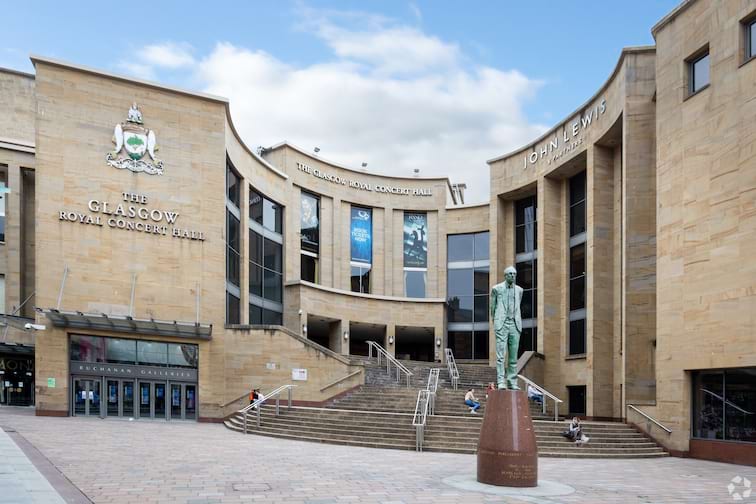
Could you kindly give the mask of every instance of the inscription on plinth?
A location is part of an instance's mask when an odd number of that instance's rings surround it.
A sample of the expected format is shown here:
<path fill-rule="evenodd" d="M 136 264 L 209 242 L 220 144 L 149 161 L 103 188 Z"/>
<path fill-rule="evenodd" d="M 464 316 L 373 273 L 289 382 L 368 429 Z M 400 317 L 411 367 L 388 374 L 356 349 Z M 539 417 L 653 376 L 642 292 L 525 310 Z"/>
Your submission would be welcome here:
<path fill-rule="evenodd" d="M 477 458 L 477 480 L 482 483 L 501 486 L 522 487 L 536 487 L 538 482 L 537 448 L 535 435 L 526 394 L 522 391 L 504 390 L 490 391 L 481 430 Z"/>

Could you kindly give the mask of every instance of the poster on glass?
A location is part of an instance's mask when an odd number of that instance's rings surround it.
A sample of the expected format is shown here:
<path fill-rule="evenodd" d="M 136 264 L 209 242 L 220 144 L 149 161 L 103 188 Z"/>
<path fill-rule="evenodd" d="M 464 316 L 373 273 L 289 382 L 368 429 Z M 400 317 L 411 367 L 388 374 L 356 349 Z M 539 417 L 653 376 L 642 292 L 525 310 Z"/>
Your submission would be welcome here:
<path fill-rule="evenodd" d="M 368 264 L 372 264 L 372 211 L 368 209 L 353 207 L 351 210 L 351 228 L 350 232 L 351 250 L 351 261 L 361 263 Z"/>
<path fill-rule="evenodd" d="M 404 267 L 411 268 L 427 268 L 427 215 L 423 213 L 404 213 L 404 229 L 403 233 L 404 245 Z"/>

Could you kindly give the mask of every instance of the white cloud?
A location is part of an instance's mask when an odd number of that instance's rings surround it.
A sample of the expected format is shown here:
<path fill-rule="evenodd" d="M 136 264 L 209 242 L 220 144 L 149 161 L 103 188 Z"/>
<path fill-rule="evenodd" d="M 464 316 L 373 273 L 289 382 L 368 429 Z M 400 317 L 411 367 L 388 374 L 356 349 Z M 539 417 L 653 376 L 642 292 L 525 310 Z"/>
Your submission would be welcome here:
<path fill-rule="evenodd" d="M 409 8 L 411 12 L 418 22 L 422 22 L 423 19 L 422 12 L 418 5 L 413 2 L 409 2 Z"/>
<path fill-rule="evenodd" d="M 155 44 L 144 47 L 138 54 L 138 58 L 146 63 L 159 67 L 174 69 L 186 67 L 193 65 L 195 61 L 191 53 L 192 49 L 190 45 L 186 44 L 178 44 L 169 42 L 167 43 Z"/>
<path fill-rule="evenodd" d="M 202 83 L 206 91 L 228 97 L 235 124 L 248 145 L 270 145 L 286 140 L 305 148 L 320 147 L 323 157 L 357 168 L 366 161 L 370 171 L 407 176 L 418 167 L 422 176 L 447 176 L 454 182 L 467 182 L 467 202 L 487 201 L 489 197 L 489 174 L 485 161 L 522 145 L 544 131 L 545 127 L 530 123 L 522 112 L 523 105 L 534 97 L 540 83 L 515 70 L 502 70 L 472 63 L 456 44 L 447 42 L 411 27 L 394 24 L 378 16 L 365 17 L 359 13 L 315 14 L 308 10 L 305 28 L 318 37 L 333 51 L 332 61 L 293 66 L 263 51 L 221 43 L 191 66 L 191 80 Z M 154 57 L 155 67 L 160 60 L 165 68 L 165 59 Z"/>

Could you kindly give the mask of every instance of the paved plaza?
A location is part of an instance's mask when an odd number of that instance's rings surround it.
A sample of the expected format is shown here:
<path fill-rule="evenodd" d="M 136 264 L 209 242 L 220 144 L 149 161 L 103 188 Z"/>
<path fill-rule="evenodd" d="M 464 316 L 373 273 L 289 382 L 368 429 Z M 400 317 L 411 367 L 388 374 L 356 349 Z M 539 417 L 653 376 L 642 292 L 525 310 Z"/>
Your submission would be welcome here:
<path fill-rule="evenodd" d="M 27 442 L 94 503 L 181 503 L 200 504 L 249 502 L 306 504 L 355 503 L 468 503 L 491 502 L 522 503 L 735 503 L 727 488 L 733 478 L 740 475 L 756 482 L 756 468 L 672 457 L 643 460 L 601 460 L 541 459 L 538 465 L 541 479 L 573 487 L 575 492 L 561 497 L 506 497 L 459 490 L 442 481 L 475 474 L 476 456 L 349 447 L 282 440 L 235 433 L 218 424 L 35 417 L 30 410 L 0 408 L 0 427 L 13 435 L 1 434 L 3 460 L 0 466 L 0 481 L 6 486 L 8 471 L 32 472 L 26 489 L 39 491 L 34 485 L 50 490 L 43 479 L 30 470 L 29 462 L 7 443 Z M 54 500 L 3 500 L 7 486 L 0 493 L 0 502 L 58 502 Z M 756 494 L 738 502 L 756 501 Z M 744 492 L 742 484 L 733 491 Z M 66 502 L 81 502 L 69 497 Z"/>

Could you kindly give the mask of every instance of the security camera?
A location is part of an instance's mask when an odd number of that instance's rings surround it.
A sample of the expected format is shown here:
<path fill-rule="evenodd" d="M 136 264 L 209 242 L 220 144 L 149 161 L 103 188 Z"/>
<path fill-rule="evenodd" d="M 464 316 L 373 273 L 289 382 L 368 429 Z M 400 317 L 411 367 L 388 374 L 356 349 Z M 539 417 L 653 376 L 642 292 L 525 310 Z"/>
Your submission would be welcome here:
<path fill-rule="evenodd" d="M 26 330 L 30 330 L 41 331 L 46 329 L 45 325 L 30 323 L 26 323 L 24 327 Z"/>

